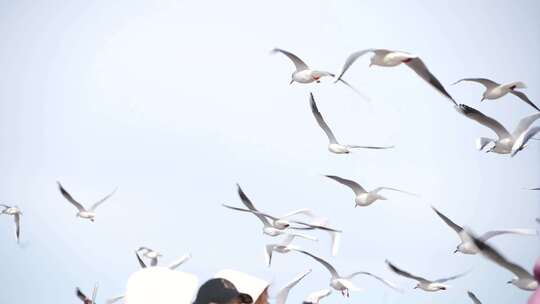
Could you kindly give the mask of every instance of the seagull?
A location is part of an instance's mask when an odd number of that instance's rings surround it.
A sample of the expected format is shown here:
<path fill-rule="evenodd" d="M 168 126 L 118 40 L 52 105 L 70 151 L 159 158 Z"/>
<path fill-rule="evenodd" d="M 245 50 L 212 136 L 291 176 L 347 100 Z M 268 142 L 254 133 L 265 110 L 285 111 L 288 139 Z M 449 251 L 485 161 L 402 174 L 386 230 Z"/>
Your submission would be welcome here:
<path fill-rule="evenodd" d="M 378 200 L 386 200 L 387 198 L 377 193 L 382 190 L 390 190 L 405 193 L 410 195 L 417 196 L 416 194 L 393 188 L 387 187 L 379 187 L 371 191 L 367 191 L 360 185 L 354 181 L 345 179 L 337 176 L 331 175 L 325 175 L 325 176 L 338 182 L 350 188 L 354 191 L 355 195 L 355 207 L 362 206 L 362 207 L 371 205 L 374 202 Z"/>
<path fill-rule="evenodd" d="M 517 287 L 524 290 L 532 291 L 536 290 L 538 286 L 538 282 L 535 280 L 534 276 L 522 267 L 508 260 L 504 257 L 496 250 L 488 244 L 477 238 L 471 233 L 463 229 L 462 233 L 462 237 L 466 238 L 474 243 L 482 255 L 494 263 L 506 269 L 514 274 L 514 276 L 511 280 L 506 283 L 511 284 Z"/>
<path fill-rule="evenodd" d="M 451 228 L 459 235 L 461 239 L 461 243 L 456 247 L 455 253 L 460 252 L 460 253 L 473 255 L 479 252 L 477 247 L 470 240 L 466 238 L 462 238 L 461 235 L 463 228 L 456 224 L 443 214 L 434 207 L 432 205 L 432 208 L 439 217 Z M 537 231 L 529 229 L 507 229 L 505 230 L 497 230 L 489 231 L 480 236 L 479 239 L 485 242 L 489 239 L 496 236 L 506 234 L 531 235 L 536 235 Z"/>
<path fill-rule="evenodd" d="M 473 292 L 469 291 L 467 293 L 469 297 L 474 303 L 475 304 L 482 304 L 481 302 L 476 296 Z"/>
<path fill-rule="evenodd" d="M 483 94 L 481 101 L 486 99 L 491 100 L 497 99 L 502 97 L 509 93 L 513 94 L 538 111 L 540 110 L 524 93 L 514 89 L 526 88 L 526 86 L 523 82 L 517 81 L 504 84 L 500 84 L 488 79 L 484 78 L 464 78 L 456 81 L 453 85 L 463 81 L 476 82 L 482 84 L 486 89 Z"/>
<path fill-rule="evenodd" d="M 282 242 L 278 244 L 267 244 L 265 247 L 265 257 L 267 265 L 269 268 L 271 266 L 271 262 L 273 251 L 278 252 L 284 254 L 290 252 L 291 250 L 295 250 L 300 249 L 299 247 L 291 244 L 293 240 L 295 237 L 295 235 L 286 235 Z"/>
<path fill-rule="evenodd" d="M 156 266 L 158 262 L 158 258 L 162 257 L 162 254 L 158 252 L 147 247 L 142 246 L 136 251 L 138 252 L 142 252 L 144 257 L 151 259 L 151 266 Z"/>
<path fill-rule="evenodd" d="M 498 138 L 497 140 L 489 138 L 482 137 L 477 140 L 477 146 L 478 150 L 482 150 L 489 144 L 492 146 L 486 151 L 501 154 L 511 154 L 515 144 L 519 137 L 526 132 L 533 123 L 540 117 L 540 113 L 535 114 L 522 118 L 518 124 L 518 125 L 512 134 L 496 120 L 483 114 L 479 111 L 473 108 L 463 104 L 458 105 L 460 106 L 456 106 L 456 110 L 468 118 L 473 120 L 489 128 L 497 134 Z M 522 145 L 519 150 L 524 148 Z M 523 139 L 523 145 L 525 142 Z"/>
<path fill-rule="evenodd" d="M 536 126 L 529 129 L 528 131 L 524 132 L 517 138 L 512 147 L 511 153 L 511 157 L 515 156 L 515 154 L 525 148 L 526 145 L 529 140 L 538 133 L 540 132 L 540 126 Z"/>
<path fill-rule="evenodd" d="M 314 70 L 310 69 L 308 65 L 297 56 L 294 54 L 285 50 L 277 48 L 274 48 L 270 53 L 281 53 L 288 57 L 292 61 L 296 68 L 296 70 L 292 73 L 291 78 L 290 85 L 294 82 L 303 83 L 305 84 L 314 82 L 320 83 L 320 79 L 327 76 L 334 77 L 334 74 L 326 71 L 322 71 Z M 343 79 L 340 79 L 335 82 L 340 81 L 358 94 L 364 95 Z"/>
<path fill-rule="evenodd" d="M 0 212 L 0 216 L 2 214 L 11 215 L 14 217 L 15 225 L 16 229 L 15 232 L 17 243 L 19 243 L 20 238 L 20 217 L 22 214 L 22 212 L 20 208 L 16 206 L 9 206 L 2 204 L 0 204 L 0 208 L 1 207 L 5 208 Z"/>
<path fill-rule="evenodd" d="M 321 289 L 323 290 L 316 291 L 314 292 L 309 294 L 304 300 L 302 304 L 319 304 L 319 301 L 324 298 L 328 296 L 332 293 L 332 290 L 330 289 Z"/>
<path fill-rule="evenodd" d="M 285 304 L 288 297 L 288 295 L 291 289 L 296 285 L 306 276 L 310 273 L 311 273 L 311 269 L 301 274 L 295 278 L 279 291 L 275 298 L 275 304 Z"/>
<path fill-rule="evenodd" d="M 95 304 L 95 300 L 97 293 L 98 285 L 96 282 L 96 286 L 95 284 L 92 294 L 92 298 L 88 298 L 77 286 L 76 290 L 76 296 L 85 304 Z"/>
<path fill-rule="evenodd" d="M 370 53 L 374 54 L 370 60 L 370 67 L 374 65 L 386 67 L 393 67 L 404 63 L 423 79 L 427 82 L 456 105 L 457 104 L 452 97 L 446 90 L 436 77 L 430 72 L 422 60 L 417 56 L 405 52 L 388 50 L 386 49 L 366 49 L 352 53 L 346 60 L 340 73 L 336 81 L 339 81 L 343 75 L 357 59 L 365 54 Z"/>
<path fill-rule="evenodd" d="M 431 281 L 421 277 L 413 275 L 407 272 L 400 269 L 396 266 L 391 263 L 390 261 L 386 260 L 387 265 L 389 266 L 392 271 L 401 276 L 412 279 L 418 281 L 418 284 L 413 288 L 415 289 L 419 288 L 425 291 L 434 292 L 442 290 L 445 290 L 450 286 L 442 284 L 443 283 L 461 277 L 468 272 L 445 278 Z"/>
<path fill-rule="evenodd" d="M 191 258 L 191 254 L 188 253 L 167 266 L 168 269 L 173 270 L 174 270 L 187 261 Z M 141 268 L 146 268 L 148 267 L 140 257 L 137 250 L 136 252 L 135 250 L 135 254 L 139 264 Z M 157 266 L 157 264 L 151 264 L 152 268 L 153 267 Z"/>
<path fill-rule="evenodd" d="M 334 267 L 323 259 L 316 256 L 308 252 L 301 250 L 294 250 L 301 253 L 302 253 L 311 257 L 320 263 L 330 272 L 331 276 L 330 283 L 329 285 L 336 290 L 340 291 L 343 296 L 349 297 L 349 291 L 361 291 L 363 290 L 355 286 L 351 280 L 354 277 L 358 275 L 367 275 L 372 277 L 380 281 L 391 288 L 399 290 L 394 284 L 368 272 L 355 272 L 347 276 L 340 276 Z"/>
<path fill-rule="evenodd" d="M 83 219 L 88 219 L 93 222 L 94 222 L 96 214 L 95 209 L 113 195 L 116 191 L 116 189 L 112 192 L 91 206 L 91 208 L 87 210 L 68 193 L 63 187 L 60 182 L 57 182 L 60 191 L 64 198 L 77 208 L 79 212 L 76 215 L 76 217 L 85 218 Z"/>
<path fill-rule="evenodd" d="M 327 136 L 329 141 L 328 148 L 329 151 L 336 154 L 347 154 L 351 152 L 351 149 L 361 148 L 366 149 L 386 149 L 393 148 L 393 146 L 369 146 L 349 145 L 345 145 L 339 144 L 335 136 L 330 128 L 325 121 L 318 109 L 316 103 L 314 99 L 313 93 L 310 93 L 310 103 L 312 112 L 316 120 L 319 125 L 323 130 Z"/>

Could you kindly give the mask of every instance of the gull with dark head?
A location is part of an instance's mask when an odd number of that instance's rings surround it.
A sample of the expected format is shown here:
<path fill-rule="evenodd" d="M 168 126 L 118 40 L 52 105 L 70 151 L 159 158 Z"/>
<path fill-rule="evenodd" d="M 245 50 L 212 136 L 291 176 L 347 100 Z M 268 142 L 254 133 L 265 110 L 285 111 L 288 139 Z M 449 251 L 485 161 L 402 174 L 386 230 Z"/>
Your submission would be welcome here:
<path fill-rule="evenodd" d="M 434 292 L 442 290 L 446 290 L 449 286 L 441 283 L 456 279 L 463 276 L 468 272 L 463 273 L 453 276 L 436 280 L 429 280 L 419 276 L 416 276 L 399 268 L 390 262 L 391 261 L 385 260 L 390 269 L 395 273 L 401 276 L 418 281 L 418 282 L 414 289 L 418 288 L 430 292 Z"/>
<path fill-rule="evenodd" d="M 338 176 L 330 175 L 325 175 L 325 176 L 342 184 L 352 189 L 355 195 L 355 207 L 362 206 L 362 207 L 371 205 L 373 203 L 378 200 L 386 200 L 387 198 L 378 193 L 382 190 L 388 190 L 395 191 L 415 196 L 419 196 L 415 194 L 394 188 L 386 187 L 379 187 L 371 191 L 365 190 L 362 186 L 355 182 L 351 180 L 345 179 Z"/>
<path fill-rule="evenodd" d="M 370 146 L 348 145 L 344 145 L 339 143 L 336 138 L 332 131 L 328 125 L 325 121 L 322 115 L 318 109 L 312 93 L 310 93 L 310 103 L 312 112 L 318 124 L 328 137 L 329 144 L 328 145 L 328 150 L 333 153 L 340 154 L 347 154 L 351 152 L 351 149 L 386 149 L 393 148 L 393 146 Z"/>
<path fill-rule="evenodd" d="M 341 292 L 343 296 L 349 296 L 349 291 L 362 291 L 362 289 L 355 286 L 351 280 L 358 275 L 367 275 L 374 278 L 378 280 L 389 287 L 395 290 L 399 291 L 399 289 L 392 283 L 368 272 L 355 272 L 347 276 L 340 276 L 334 267 L 326 261 L 308 252 L 301 250 L 294 250 L 309 256 L 321 264 L 329 271 L 331 275 L 330 284 L 329 284 L 332 288 Z"/>
<path fill-rule="evenodd" d="M 88 219 L 94 223 L 96 214 L 95 209 L 103 203 L 113 195 L 116 191 L 116 189 L 112 192 L 97 202 L 92 205 L 90 209 L 86 209 L 69 194 L 63 187 L 60 182 L 57 182 L 60 191 L 63 197 L 67 200 L 74 206 L 77 208 L 78 212 L 76 216 L 81 218 Z"/>
<path fill-rule="evenodd" d="M 19 243 L 20 237 L 20 218 L 22 214 L 22 212 L 20 208 L 16 206 L 9 206 L 4 204 L 0 204 L 0 208 L 1 207 L 5 208 L 0 212 L 0 215 L 4 214 L 13 216 L 15 224 L 15 234 L 17 242 L 18 243 Z"/>
<path fill-rule="evenodd" d="M 534 122 L 540 117 L 540 113 L 527 116 L 521 119 L 513 133 L 510 133 L 501 123 L 494 119 L 469 106 L 462 104 L 456 106 L 456 110 L 464 116 L 481 124 L 495 132 L 499 139 L 494 139 L 482 137 L 477 140 L 477 146 L 478 150 L 483 150 L 486 146 L 491 145 L 486 152 L 492 152 L 500 154 L 510 154 L 514 155 L 525 147 L 526 142 L 535 134 L 527 135 L 527 131 Z"/>
<path fill-rule="evenodd" d="M 288 295 L 291 289 L 295 286 L 305 277 L 310 273 L 311 273 L 311 269 L 307 271 L 303 273 L 302 273 L 296 277 L 279 291 L 275 297 L 275 304 L 285 304 L 288 297 Z"/>
<path fill-rule="evenodd" d="M 538 283 L 532 274 L 520 266 L 510 261 L 503 256 L 495 249 L 483 241 L 476 237 L 470 232 L 464 229 L 461 233 L 463 238 L 466 238 L 476 246 L 481 254 L 486 258 L 499 266 L 506 269 L 514 274 L 514 276 L 510 281 L 506 282 L 515 286 L 523 290 L 533 291 L 538 288 Z"/>
<path fill-rule="evenodd" d="M 388 50 L 386 49 L 366 49 L 352 53 L 346 60 L 340 73 L 336 81 L 340 81 L 343 75 L 358 58 L 368 53 L 374 53 L 370 60 L 370 67 L 374 65 L 385 67 L 393 67 L 401 64 L 405 64 L 424 80 L 443 95 L 452 101 L 456 106 L 457 104 L 441 83 L 429 70 L 422 60 L 418 56 L 405 52 Z"/>
<path fill-rule="evenodd" d="M 478 248 L 474 244 L 469 238 L 463 238 L 462 235 L 463 228 L 455 223 L 434 207 L 432 205 L 432 208 L 437 215 L 451 228 L 460 236 L 461 242 L 456 248 L 455 253 L 460 252 L 460 253 L 473 255 L 479 253 Z M 489 239 L 496 236 L 501 235 L 507 234 L 528 235 L 533 236 L 538 234 L 537 230 L 527 229 L 506 229 L 504 230 L 497 230 L 489 231 L 480 236 L 479 239 L 485 242 Z"/>
<path fill-rule="evenodd" d="M 484 78 L 465 78 L 455 82 L 454 84 L 464 81 L 473 82 L 479 83 L 485 87 L 486 89 L 483 94 L 481 101 L 486 99 L 491 100 L 497 99 L 502 97 L 509 93 L 513 94 L 538 111 L 540 110 L 524 93 L 516 90 L 522 88 L 526 88 L 526 85 L 522 82 L 518 81 L 502 84 L 497 83 L 491 80 Z"/>

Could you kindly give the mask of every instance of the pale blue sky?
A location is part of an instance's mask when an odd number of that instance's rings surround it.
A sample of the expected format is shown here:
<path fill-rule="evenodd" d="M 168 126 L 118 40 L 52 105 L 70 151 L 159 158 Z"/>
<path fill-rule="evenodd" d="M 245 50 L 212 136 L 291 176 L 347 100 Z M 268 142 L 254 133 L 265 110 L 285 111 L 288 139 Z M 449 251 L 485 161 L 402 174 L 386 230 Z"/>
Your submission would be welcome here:
<path fill-rule="evenodd" d="M 476 137 L 493 135 L 491 131 L 457 114 L 451 104 L 405 67 L 368 69 L 368 58 L 358 61 L 345 77 L 373 99 L 370 107 L 344 86 L 333 85 L 329 79 L 318 85 L 287 85 L 294 66 L 282 55 L 268 55 L 274 46 L 290 50 L 315 68 L 337 71 L 348 54 L 362 48 L 380 47 L 408 51 L 420 55 L 456 99 L 500 120 L 511 129 L 532 109 L 512 96 L 480 104 L 482 88 L 475 84 L 448 85 L 462 77 L 487 77 L 500 82 L 522 80 L 528 84 L 527 95 L 540 104 L 540 35 L 539 2 L 531 0 L 517 3 L 505 1 L 303 1 L 2 1 L 0 11 L 0 167 L 0 201 L 19 205 L 23 210 L 21 248 L 14 241 L 12 220 L 0 216 L 0 258 L 2 262 L 0 303 L 75 303 L 73 289 L 78 285 L 88 292 L 97 280 L 100 284 L 98 302 L 123 292 L 128 276 L 138 268 L 132 251 L 143 244 L 164 252 L 164 264 L 189 251 L 194 257 L 181 269 L 196 274 L 202 283 L 222 268 L 233 267 L 275 282 L 278 287 L 309 267 L 314 271 L 290 293 L 289 303 L 299 303 L 309 292 L 327 287 L 329 275 L 320 265 L 299 254 L 276 255 L 271 270 L 264 265 L 263 245 L 277 240 L 262 235 L 260 223 L 254 217 L 224 209 L 221 203 L 240 204 L 234 184 L 238 181 L 259 209 L 279 214 L 305 206 L 327 216 L 335 226 L 344 230 L 340 255 L 329 257 L 328 237 L 321 232 L 318 244 L 300 240 L 299 245 L 331 261 L 342 272 L 369 270 L 403 285 L 407 293 L 400 295 L 365 277 L 354 280 L 367 290 L 346 301 L 336 292 L 325 303 L 359 301 L 374 303 L 469 303 L 464 290 L 471 289 L 486 303 L 524 303 L 530 294 L 505 283 L 513 275 L 478 256 L 452 255 L 459 238 L 427 207 L 432 203 L 452 219 L 479 232 L 501 228 L 535 228 L 540 193 L 524 191 L 524 187 L 540 186 L 539 145 L 536 141 L 514 158 L 478 152 L 474 144 Z M 326 139 L 310 113 L 307 92 L 313 91 L 323 114 L 341 141 L 360 144 L 395 144 L 397 149 L 385 151 L 363 151 L 347 156 L 330 154 L 326 149 Z M 354 210 L 352 192 L 321 175 L 334 174 L 355 179 L 368 188 L 387 185 L 422 194 L 421 200 L 390 192 L 388 201 Z M 414 282 L 393 275 L 383 263 L 386 257 L 407 270 L 433 279 L 475 268 L 468 276 L 452 282 L 450 291 L 431 294 L 412 289 Z M 493 242 L 508 258 L 530 269 L 538 254 L 538 238 L 503 236 Z M 59 195 L 55 182 L 59 179 L 76 198 L 89 205 L 118 186 L 118 192 L 99 209 L 95 224 L 75 218 L 76 210 Z"/>

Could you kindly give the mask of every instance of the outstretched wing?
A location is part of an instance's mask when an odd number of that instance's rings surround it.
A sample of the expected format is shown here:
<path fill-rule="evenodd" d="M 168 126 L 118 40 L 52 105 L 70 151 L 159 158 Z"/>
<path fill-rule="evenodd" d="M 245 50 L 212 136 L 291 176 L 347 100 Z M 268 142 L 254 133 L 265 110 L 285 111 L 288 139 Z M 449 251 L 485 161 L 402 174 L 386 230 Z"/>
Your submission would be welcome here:
<path fill-rule="evenodd" d="M 463 229 L 463 228 L 455 223 L 442 213 L 432 206 L 432 208 L 437 215 L 451 228 L 457 233 L 460 234 Z"/>
<path fill-rule="evenodd" d="M 540 132 L 540 126 L 538 126 L 532 128 L 525 132 L 520 135 L 514 143 L 512 147 L 511 155 L 512 157 L 519 151 L 520 151 L 529 140 L 538 133 Z"/>
<path fill-rule="evenodd" d="M 389 287 L 399 292 L 403 292 L 403 290 L 393 283 L 380 277 L 369 272 L 365 272 L 361 271 L 363 272 L 356 272 L 347 277 L 347 278 L 351 278 L 358 275 L 366 275 L 374 278 L 378 280 Z"/>
<path fill-rule="evenodd" d="M 396 266 L 390 262 L 391 261 L 385 260 L 386 263 L 393 272 L 401 276 L 402 276 L 418 281 L 429 281 L 425 279 L 425 278 L 413 275 L 412 274 L 401 269 Z"/>
<path fill-rule="evenodd" d="M 463 273 L 462 273 L 449 277 L 439 279 L 432 281 L 438 283 L 442 283 L 459 278 L 470 272 L 468 271 Z"/>
<path fill-rule="evenodd" d="M 312 93 L 310 93 L 310 103 L 312 112 L 318 124 L 323 130 L 327 136 L 330 143 L 334 144 L 338 143 L 336 138 L 330 128 L 327 124 L 319 111 L 315 101 Z"/>
<path fill-rule="evenodd" d="M 479 111 L 473 108 L 463 104 L 458 105 L 460 106 L 456 106 L 456 110 L 468 118 L 473 120 L 489 128 L 496 133 L 500 140 L 501 139 L 511 137 L 511 135 L 506 128 L 503 127 L 499 122 L 492 118 L 485 115 Z"/>
<path fill-rule="evenodd" d="M 454 85 L 463 81 L 476 82 L 481 84 L 487 89 L 491 89 L 500 85 L 500 84 L 497 83 L 491 80 L 484 78 L 463 78 L 453 83 L 452 85 Z"/>
<path fill-rule="evenodd" d="M 396 188 L 386 187 L 379 187 L 375 189 L 371 192 L 377 193 L 382 190 L 389 190 L 403 193 L 414 196 L 419 197 L 419 195 L 414 193 L 402 190 Z"/>
<path fill-rule="evenodd" d="M 258 211 L 255 207 L 251 201 L 243 191 L 240 186 L 240 185 L 237 184 L 237 188 L 238 194 L 239 195 L 242 202 L 247 208 L 253 211 Z M 267 226 L 271 226 L 271 225 L 267 218 L 264 216 L 260 214 L 256 213 L 254 213 L 257 217 L 262 222 L 265 227 Z"/>
<path fill-rule="evenodd" d="M 323 265 L 331 274 L 332 278 L 339 278 L 339 275 L 334 267 L 330 264 L 321 258 L 318 257 L 308 252 L 301 250 L 296 249 L 295 251 L 302 253 L 311 257 Z"/>
<path fill-rule="evenodd" d="M 135 253 L 135 254 L 139 264 L 141 268 L 146 268 L 147 266 L 144 262 L 140 257 L 138 253 L 137 252 L 136 250 Z"/>
<path fill-rule="evenodd" d="M 20 215 L 21 214 L 18 213 L 14 214 L 14 218 L 16 229 L 16 235 L 17 243 L 19 243 L 20 237 Z"/>
<path fill-rule="evenodd" d="M 63 187 L 60 182 L 57 181 L 58 186 L 60 191 L 64 198 L 70 202 L 73 205 L 81 212 L 87 211 L 85 209 L 80 203 L 73 199 L 73 198 Z"/>
<path fill-rule="evenodd" d="M 415 57 L 409 61 L 405 62 L 412 70 L 428 83 L 442 94 L 453 102 L 457 106 L 456 102 L 453 98 L 446 90 L 437 78 L 432 74 L 424 63 L 419 57 Z"/>
<path fill-rule="evenodd" d="M 516 96 L 525 102 L 538 111 L 540 111 L 540 108 L 537 107 L 526 95 L 526 94 L 520 91 L 512 90 L 510 90 L 510 93 Z"/>
<path fill-rule="evenodd" d="M 469 297 L 474 303 L 475 304 L 482 304 L 480 300 L 477 298 L 475 294 L 470 291 L 467 292 L 467 293 Z"/>
<path fill-rule="evenodd" d="M 540 118 L 540 113 L 536 113 L 525 117 L 520 120 L 517 126 L 512 134 L 514 138 L 518 137 L 527 130 L 528 130 L 531 125 L 538 119 Z"/>
<path fill-rule="evenodd" d="M 108 199 L 115 193 L 117 189 L 114 189 L 112 192 L 97 202 L 93 205 L 91 206 L 90 211 L 95 211 L 96 208 Z"/>
<path fill-rule="evenodd" d="M 301 274 L 295 278 L 284 287 L 280 290 L 275 298 L 276 299 L 275 304 L 285 304 L 288 297 L 288 295 L 291 289 L 296 285 L 306 276 L 310 273 L 311 273 L 311 269 Z"/>
<path fill-rule="evenodd" d="M 357 59 L 367 53 L 375 51 L 374 49 L 366 49 L 364 50 L 356 51 L 348 56 L 343 66 L 341 71 L 335 81 L 335 82 L 339 81 L 344 74 Z"/>
<path fill-rule="evenodd" d="M 294 64 L 296 68 L 296 71 L 300 71 L 304 70 L 309 69 L 308 65 L 304 62 L 297 56 L 292 53 L 282 49 L 276 48 L 275 47 L 272 51 L 272 53 L 274 53 L 278 52 L 283 54 L 287 56 Z"/>
<path fill-rule="evenodd" d="M 187 254 L 181 257 L 177 260 L 167 266 L 170 270 L 174 270 L 178 267 L 183 264 L 187 261 L 192 258 L 191 254 Z"/>
<path fill-rule="evenodd" d="M 87 300 L 87 298 L 85 294 L 77 287 L 75 293 L 78 298 L 82 301 L 83 301 L 83 302 Z"/>
<path fill-rule="evenodd" d="M 526 235 L 533 236 L 538 234 L 539 233 L 535 230 L 531 229 L 507 229 L 503 230 L 499 230 L 489 231 L 480 236 L 478 239 L 484 242 L 491 238 L 499 235 L 510 234 Z"/>
<path fill-rule="evenodd" d="M 338 176 L 330 175 L 325 175 L 325 176 L 338 182 L 352 189 L 356 195 L 362 194 L 363 193 L 367 193 L 367 191 L 361 186 L 357 183 L 351 180 L 345 179 Z"/>

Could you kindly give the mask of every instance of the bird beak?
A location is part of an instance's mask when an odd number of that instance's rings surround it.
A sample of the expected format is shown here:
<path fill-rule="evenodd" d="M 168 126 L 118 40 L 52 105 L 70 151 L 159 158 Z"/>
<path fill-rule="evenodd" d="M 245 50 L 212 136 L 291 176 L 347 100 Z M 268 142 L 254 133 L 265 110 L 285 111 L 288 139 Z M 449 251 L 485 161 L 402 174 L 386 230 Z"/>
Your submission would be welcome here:
<path fill-rule="evenodd" d="M 292 78 L 289 84 L 290 85 L 294 82 L 294 78 L 293 80 Z"/>
<path fill-rule="evenodd" d="M 512 281 L 508 281 L 507 284 L 512 284 Z"/>

